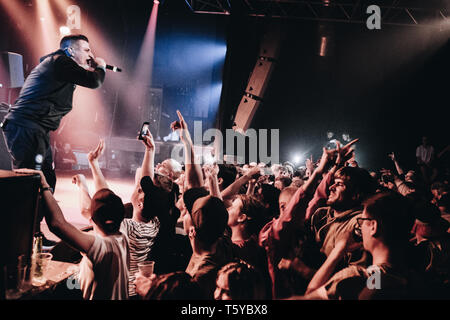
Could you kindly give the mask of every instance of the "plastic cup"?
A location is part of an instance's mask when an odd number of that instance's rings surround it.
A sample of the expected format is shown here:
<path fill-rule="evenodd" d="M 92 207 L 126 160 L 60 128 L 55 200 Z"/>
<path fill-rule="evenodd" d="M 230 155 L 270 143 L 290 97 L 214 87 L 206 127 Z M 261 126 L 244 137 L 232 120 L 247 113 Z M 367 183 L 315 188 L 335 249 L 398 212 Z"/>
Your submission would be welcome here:
<path fill-rule="evenodd" d="M 46 271 L 48 267 L 49 262 L 52 258 L 53 257 L 51 253 L 40 253 L 35 256 L 35 259 L 33 263 L 32 272 L 32 282 L 33 286 L 41 286 L 46 284 L 47 280 L 45 276 Z"/>
<path fill-rule="evenodd" d="M 154 261 L 146 261 L 138 263 L 138 267 L 139 271 L 143 276 L 148 278 L 153 274 L 154 268 Z"/>

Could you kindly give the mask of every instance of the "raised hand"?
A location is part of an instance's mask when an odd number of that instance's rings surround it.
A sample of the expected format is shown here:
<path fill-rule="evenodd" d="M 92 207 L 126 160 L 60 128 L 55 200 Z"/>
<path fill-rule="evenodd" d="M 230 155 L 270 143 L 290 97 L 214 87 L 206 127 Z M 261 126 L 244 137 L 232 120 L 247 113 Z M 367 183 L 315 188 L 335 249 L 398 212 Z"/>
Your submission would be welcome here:
<path fill-rule="evenodd" d="M 177 110 L 177 113 L 179 120 L 171 123 L 170 127 L 173 131 L 178 130 L 179 130 L 179 132 L 180 138 L 182 142 L 191 142 L 191 138 L 188 129 L 187 124 L 179 110 Z"/>
<path fill-rule="evenodd" d="M 245 175 L 250 178 L 259 178 L 259 177 L 261 174 L 261 168 L 257 166 L 251 168 L 246 171 Z"/>
<path fill-rule="evenodd" d="M 72 177 L 72 183 L 77 185 L 78 187 L 83 186 L 87 186 L 87 184 L 86 177 L 82 174 L 77 174 Z"/>
<path fill-rule="evenodd" d="M 148 135 L 144 135 L 142 140 L 145 146 L 147 151 L 155 151 L 155 145 L 153 137 L 150 131 L 148 129 Z"/>
<path fill-rule="evenodd" d="M 87 156 L 89 162 L 91 163 L 95 161 L 98 161 L 98 158 L 103 154 L 104 150 L 104 141 L 102 138 L 99 142 L 99 143 L 95 149 L 90 151 Z"/>
<path fill-rule="evenodd" d="M 394 152 L 390 152 L 392 153 L 388 154 L 388 156 L 392 161 L 396 161 L 396 158 Z"/>
<path fill-rule="evenodd" d="M 305 166 L 307 170 L 306 173 L 307 171 L 308 176 L 309 176 L 313 173 L 314 169 L 314 164 L 312 154 L 309 159 L 308 157 L 305 162 Z"/>
<path fill-rule="evenodd" d="M 340 143 L 339 141 L 336 142 L 337 148 L 337 156 L 336 163 L 338 166 L 342 165 L 349 159 L 353 156 L 354 149 L 351 148 L 352 145 L 356 143 L 359 139 L 358 138 L 353 140 L 341 148 Z"/>
<path fill-rule="evenodd" d="M 217 176 L 219 172 L 219 168 L 217 164 L 208 164 L 203 166 L 204 171 L 207 178 L 211 178 Z"/>
<path fill-rule="evenodd" d="M 329 150 L 325 148 L 323 148 L 323 152 L 316 169 L 319 173 L 322 173 L 324 170 L 327 164 L 333 159 L 334 159 L 337 153 L 338 152 L 334 149 Z"/>

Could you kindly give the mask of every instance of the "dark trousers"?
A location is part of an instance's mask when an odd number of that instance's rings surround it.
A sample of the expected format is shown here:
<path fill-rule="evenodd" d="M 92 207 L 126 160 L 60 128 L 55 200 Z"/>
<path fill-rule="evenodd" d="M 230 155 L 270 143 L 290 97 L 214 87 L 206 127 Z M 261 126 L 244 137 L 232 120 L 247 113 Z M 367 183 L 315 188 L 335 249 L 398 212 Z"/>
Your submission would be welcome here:
<path fill-rule="evenodd" d="M 53 162 L 52 153 L 50 145 L 50 137 L 47 131 L 34 128 L 23 127 L 7 120 L 3 127 L 3 132 L 7 148 L 12 158 L 12 168 L 14 169 L 25 168 L 38 169 L 42 170 L 49 185 L 54 189 L 56 184 L 56 175 L 53 166 Z M 38 154 L 42 156 L 42 163 L 40 164 L 36 162 Z"/>

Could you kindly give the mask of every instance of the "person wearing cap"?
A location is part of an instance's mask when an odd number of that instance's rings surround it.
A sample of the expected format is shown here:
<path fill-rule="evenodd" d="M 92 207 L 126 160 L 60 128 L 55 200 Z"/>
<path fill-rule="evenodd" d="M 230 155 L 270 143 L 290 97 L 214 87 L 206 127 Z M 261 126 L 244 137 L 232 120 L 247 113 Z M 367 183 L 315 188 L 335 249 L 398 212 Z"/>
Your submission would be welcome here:
<path fill-rule="evenodd" d="M 185 271 L 195 280 L 203 290 L 205 299 L 213 299 L 216 282 L 215 282 L 218 270 L 224 265 L 233 259 L 232 246 L 230 239 L 224 236 L 225 228 L 227 227 L 228 213 L 223 201 L 217 197 L 211 196 L 204 187 L 202 169 L 199 163 L 196 162 L 192 140 L 186 122 L 181 113 L 177 111 L 179 121 L 172 122 L 171 129 L 179 131 L 180 138 L 184 146 L 186 190 L 183 194 L 183 199 L 187 212 L 183 217 L 183 228 L 189 239 L 192 249 L 192 255 Z"/>
<path fill-rule="evenodd" d="M 198 283 L 203 290 L 206 299 L 213 299 L 217 273 L 220 268 L 227 263 L 232 261 L 233 257 L 232 244 L 229 238 L 223 236 L 227 226 L 228 218 L 228 213 L 222 200 L 216 197 L 210 196 L 205 188 L 191 188 L 184 193 L 183 197 L 188 213 L 184 215 L 183 222 L 183 226 L 185 231 L 188 236 L 193 252 L 188 265 L 185 271 L 192 276 L 194 281 Z"/>
<path fill-rule="evenodd" d="M 127 237 L 129 245 L 130 260 L 129 265 L 129 295 L 130 299 L 137 299 L 135 280 L 138 273 L 138 263 L 148 260 L 155 260 L 155 273 L 160 269 L 164 257 L 160 249 L 158 254 L 153 252 L 158 242 L 162 245 L 167 245 L 160 236 L 161 227 L 166 225 L 165 221 L 161 222 L 160 217 L 169 210 L 167 193 L 153 184 L 154 175 L 153 162 L 155 149 L 152 134 L 149 132 L 142 140 L 145 147 L 145 151 L 142 166 L 136 173 L 136 184 L 131 197 L 131 204 L 133 209 L 132 218 L 124 218 L 119 229 Z M 104 141 L 100 140 L 98 146 L 88 154 L 88 159 L 96 189 L 108 188 L 108 185 L 99 166 L 98 159 L 104 151 Z M 79 183 L 80 178 L 76 176 L 75 182 L 79 184 L 84 218 L 91 220 L 92 210 L 88 209 L 90 205 L 90 199 L 86 184 Z"/>
<path fill-rule="evenodd" d="M 58 204 L 50 191 L 50 187 L 42 171 L 27 169 L 17 169 L 16 173 L 29 174 L 27 173 L 39 174 L 41 178 L 41 191 L 43 200 L 47 208 L 45 212 L 45 218 L 50 231 L 74 248 L 80 251 L 83 256 L 80 266 L 79 281 L 84 300 L 128 300 L 128 278 L 129 250 L 127 237 L 119 231 L 124 215 L 124 206 L 121 199 L 110 190 L 106 188 L 102 188 L 95 193 L 91 201 L 91 215 L 95 234 L 85 233 L 66 221 Z"/>

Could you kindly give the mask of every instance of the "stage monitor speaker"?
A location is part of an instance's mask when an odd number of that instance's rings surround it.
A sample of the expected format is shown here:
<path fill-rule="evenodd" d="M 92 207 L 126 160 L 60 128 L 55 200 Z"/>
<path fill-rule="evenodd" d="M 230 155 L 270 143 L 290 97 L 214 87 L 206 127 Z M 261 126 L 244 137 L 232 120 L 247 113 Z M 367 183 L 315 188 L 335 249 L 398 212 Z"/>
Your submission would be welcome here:
<path fill-rule="evenodd" d="M 244 95 L 239 105 L 235 116 L 233 128 L 236 131 L 242 133 L 240 134 L 245 134 L 246 130 L 248 129 L 250 125 L 254 115 L 260 103 L 260 101 L 254 99 L 248 96 Z"/>
<path fill-rule="evenodd" d="M 0 299 L 4 297 L 5 279 L 5 270 L 4 266 L 16 263 L 19 256 L 24 255 L 22 256 L 30 263 L 33 243 L 33 238 L 37 225 L 37 212 L 39 195 L 40 179 L 40 175 L 35 175 L 17 176 L 13 171 L 8 171 L 0 170 L 0 196 L 1 212 L 2 230 L 0 234 Z"/>
<path fill-rule="evenodd" d="M 23 86 L 24 82 L 23 59 L 22 55 L 16 53 L 10 52 L 2 52 L 0 61 L 1 67 L 0 65 L 0 70 L 3 70 L 4 75 L 4 79 L 0 79 L 2 81 L 3 81 L 2 85 L 7 88 L 19 88 Z"/>

